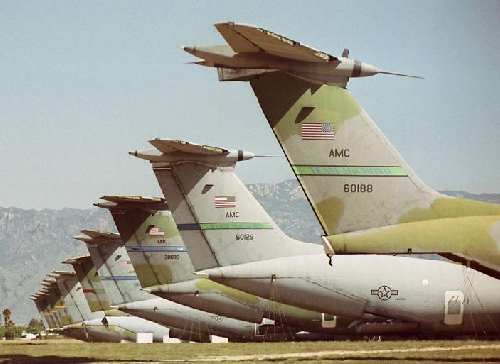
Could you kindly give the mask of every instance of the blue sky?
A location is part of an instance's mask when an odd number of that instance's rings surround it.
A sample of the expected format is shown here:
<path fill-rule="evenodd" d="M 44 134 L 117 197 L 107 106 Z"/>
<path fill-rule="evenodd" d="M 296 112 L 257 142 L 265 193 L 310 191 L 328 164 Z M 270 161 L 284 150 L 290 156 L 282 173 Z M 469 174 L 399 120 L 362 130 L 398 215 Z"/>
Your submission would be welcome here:
<path fill-rule="evenodd" d="M 219 83 L 213 70 L 187 64 L 194 58 L 181 50 L 181 46 L 223 43 L 212 23 L 229 20 L 259 25 L 333 54 L 339 54 L 344 47 L 350 48 L 353 57 L 392 71 L 423 75 L 425 81 L 384 76 L 354 80 L 349 84 L 352 92 L 422 179 L 435 188 L 500 193 L 500 102 L 500 52 L 499 1 L 328 1 L 312 2 L 274 1 L 142 1 L 1 1 L 0 13 L 0 206 L 34 208 L 87 207 L 101 195 L 113 193 L 158 195 L 160 191 L 148 163 L 129 157 L 126 151 L 148 147 L 147 140 L 156 137 L 179 138 L 215 145 L 240 148 L 254 152 L 281 154 L 248 85 L 243 83 Z M 293 177 L 283 157 L 242 163 L 238 171 L 245 182 L 275 182 Z"/>

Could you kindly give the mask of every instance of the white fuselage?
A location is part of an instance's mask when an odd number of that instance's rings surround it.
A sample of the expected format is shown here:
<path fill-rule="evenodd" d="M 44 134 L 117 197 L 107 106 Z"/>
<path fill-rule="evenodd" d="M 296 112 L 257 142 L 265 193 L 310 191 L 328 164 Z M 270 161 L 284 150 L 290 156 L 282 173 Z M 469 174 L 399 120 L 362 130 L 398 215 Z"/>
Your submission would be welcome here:
<path fill-rule="evenodd" d="M 154 298 L 141 301 L 130 302 L 119 306 L 120 310 L 145 319 L 164 325 L 192 332 L 202 332 L 230 338 L 251 338 L 255 336 L 257 324 L 234 319 L 198 310 L 160 298 Z"/>
<path fill-rule="evenodd" d="M 487 318 L 497 322 L 500 315 L 500 281 L 469 268 L 449 262 L 414 258 L 372 255 L 368 256 L 334 256 L 331 267 L 325 255 L 313 255 L 281 258 L 213 269 L 205 271 L 213 280 L 244 291 L 281 302 L 334 315 L 346 315 L 347 311 L 359 316 L 370 314 L 421 323 L 427 325 L 461 326 L 471 319 Z"/>

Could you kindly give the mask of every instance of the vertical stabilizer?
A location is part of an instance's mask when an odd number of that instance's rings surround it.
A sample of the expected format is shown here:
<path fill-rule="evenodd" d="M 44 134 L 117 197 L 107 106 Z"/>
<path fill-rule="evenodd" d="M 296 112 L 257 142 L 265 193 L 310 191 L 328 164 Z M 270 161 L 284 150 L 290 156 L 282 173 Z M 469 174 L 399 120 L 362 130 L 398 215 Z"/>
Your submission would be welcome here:
<path fill-rule="evenodd" d="M 33 300 L 38 312 L 39 312 L 40 318 L 45 329 L 49 329 L 49 325 L 44 313 L 44 306 L 42 298 L 39 294 L 35 294 L 29 297 L 31 298 L 29 299 Z"/>
<path fill-rule="evenodd" d="M 153 169 L 185 244 L 188 248 L 194 266 L 196 270 L 287 256 L 319 253 L 318 246 L 297 241 L 286 236 L 236 175 L 234 169 L 237 162 L 253 158 L 254 154 L 240 150 L 233 150 L 173 140 L 156 139 L 149 142 L 157 149 L 152 151 L 135 151 L 130 154 L 151 161 Z"/>
<path fill-rule="evenodd" d="M 81 256 L 67 259 L 63 263 L 72 265 L 78 279 L 81 284 L 84 295 L 88 303 L 91 312 L 104 311 L 108 310 L 110 303 L 92 260 L 90 256 Z"/>
<path fill-rule="evenodd" d="M 498 214 L 500 207 L 489 204 L 469 201 L 443 196 L 423 183 L 404 160 L 349 91 L 336 86 L 319 85 L 278 72 L 261 76 L 250 82 L 264 114 L 287 157 L 326 233 L 330 235 L 407 222 L 479 214 L 487 215 Z"/>
<path fill-rule="evenodd" d="M 160 198 L 154 198 L 139 196 L 104 196 L 100 197 L 107 202 L 96 203 L 95 206 L 108 209 L 111 213 L 142 287 L 146 287 L 187 281 L 193 279 L 194 269 L 186 248 L 171 214 L 164 200 Z"/>
<path fill-rule="evenodd" d="M 112 305 L 116 306 L 124 303 L 145 300 L 151 296 L 147 293 L 140 290 L 140 285 L 138 279 L 119 234 L 87 230 L 83 230 L 81 235 L 74 237 L 86 243 L 91 258 L 99 274 L 103 286 L 109 295 Z"/>
<path fill-rule="evenodd" d="M 38 292 L 37 295 L 35 302 L 41 313 L 46 323 L 46 328 L 51 329 L 55 326 L 51 316 L 50 315 L 48 311 L 49 309 L 49 298 L 47 294 L 46 293 Z"/>
<path fill-rule="evenodd" d="M 71 319 L 71 323 L 75 323 L 90 319 L 90 312 L 86 303 L 79 301 L 76 294 L 80 293 L 82 298 L 84 299 L 81 285 L 78 281 L 75 272 L 63 272 L 57 271 L 52 273 L 57 282 L 58 287 L 69 315 Z"/>
<path fill-rule="evenodd" d="M 42 284 L 44 284 L 47 290 L 48 300 L 48 313 L 51 318 L 53 322 L 53 328 L 60 328 L 69 322 L 69 316 L 66 310 L 64 303 L 62 299 L 61 293 L 56 283 L 55 279 L 51 278 L 45 278 Z"/>

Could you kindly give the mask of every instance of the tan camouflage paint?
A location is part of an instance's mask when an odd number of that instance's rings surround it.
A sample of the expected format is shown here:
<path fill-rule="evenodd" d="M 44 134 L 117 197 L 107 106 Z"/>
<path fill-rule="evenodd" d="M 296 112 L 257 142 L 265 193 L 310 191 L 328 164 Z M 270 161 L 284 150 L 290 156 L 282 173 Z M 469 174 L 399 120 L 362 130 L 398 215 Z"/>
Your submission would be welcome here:
<path fill-rule="evenodd" d="M 89 306 L 91 312 L 102 311 L 109 309 L 110 304 L 95 267 L 90 257 L 90 256 L 76 258 L 77 262 L 73 266 L 79 280 L 82 286 L 84 294 Z"/>
<path fill-rule="evenodd" d="M 447 254 L 455 254 L 461 257 L 470 257 L 474 261 L 490 269 L 500 270 L 500 216 L 474 216 L 470 217 L 447 218 L 406 223 L 363 231 L 336 235 L 328 237 L 336 253 L 378 253 L 386 251 L 400 253 L 430 253 L 435 252 Z"/>
<path fill-rule="evenodd" d="M 488 216 L 500 217 L 500 206 L 493 204 L 441 195 L 423 183 L 415 174 L 348 90 L 328 85 L 318 86 L 281 73 L 264 74 L 250 82 L 261 107 L 315 211 L 335 250 L 339 253 L 399 253 L 411 250 L 415 252 L 450 252 L 500 271 L 500 257 L 497 246 L 498 234 L 484 230 L 491 220 Z M 327 140 L 308 140 L 302 136 L 302 123 L 314 123 L 329 124 L 333 127 L 334 137 Z M 349 239 L 338 235 L 357 231 L 363 233 L 348 235 Z M 381 227 L 395 225 L 388 231 Z M 464 238 L 464 228 L 470 233 Z M 412 232 L 411 236 L 406 235 L 407 230 Z"/>
<path fill-rule="evenodd" d="M 133 252 L 128 249 L 129 256 L 134 260 L 133 264 L 142 286 L 147 287 L 160 284 L 166 284 L 183 280 L 187 277 L 192 277 L 193 268 L 186 253 L 179 255 L 179 260 L 165 260 L 165 256 L 174 254 L 160 254 L 152 252 Z M 169 212 L 158 212 L 153 215 L 148 216 L 125 244 L 129 247 L 136 244 L 142 247 L 155 247 L 184 246 L 183 242 L 174 220 Z M 155 237 L 148 234 L 148 228 L 152 225 L 157 226 L 164 235 Z M 184 267 L 181 265 L 188 265 Z"/>

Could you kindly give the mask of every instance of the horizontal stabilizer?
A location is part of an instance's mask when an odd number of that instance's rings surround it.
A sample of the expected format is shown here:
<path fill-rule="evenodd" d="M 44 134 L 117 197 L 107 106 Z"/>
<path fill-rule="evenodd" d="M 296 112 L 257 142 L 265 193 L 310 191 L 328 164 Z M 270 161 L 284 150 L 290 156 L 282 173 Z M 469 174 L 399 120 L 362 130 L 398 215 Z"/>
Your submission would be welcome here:
<path fill-rule="evenodd" d="M 121 240 L 120 235 L 116 233 L 99 231 L 93 230 L 81 230 L 82 234 L 74 236 L 74 239 L 82 241 L 86 243 L 103 243 L 105 242 Z"/>
<path fill-rule="evenodd" d="M 54 278 L 50 277 L 47 277 L 43 279 L 42 284 L 43 285 L 53 285 L 51 284 L 56 283 L 56 280 Z"/>
<path fill-rule="evenodd" d="M 146 204 L 163 202 L 166 201 L 162 198 L 158 197 L 137 196 L 132 196 L 108 195 L 107 195 L 100 197 L 101 199 L 112 202 L 119 203 L 131 203 Z"/>
<path fill-rule="evenodd" d="M 64 277 L 75 276 L 76 274 L 75 272 L 69 271 L 54 271 L 48 274 L 48 276 L 55 278 Z"/>
<path fill-rule="evenodd" d="M 385 74 L 416 78 L 422 77 L 386 71 L 382 71 L 376 66 L 350 58 L 348 49 L 343 49 L 342 56 L 338 57 L 303 44 L 294 40 L 260 27 L 229 22 L 215 24 L 216 29 L 226 41 L 228 45 L 196 46 L 184 46 L 183 50 L 199 59 L 193 63 L 207 67 L 217 68 L 219 81 L 257 81 L 269 73 L 276 74 L 284 73 L 316 85 L 334 85 L 346 88 L 350 78 L 373 76 L 380 73 Z"/>
<path fill-rule="evenodd" d="M 258 27 L 230 22 L 214 24 L 216 28 L 233 50 L 238 53 L 253 53 L 262 52 L 271 55 L 298 61 L 311 62 L 326 62 L 337 58 L 327 53 L 323 52 L 281 35 Z"/>
<path fill-rule="evenodd" d="M 116 209 L 123 210 L 141 209 L 149 212 L 160 211 L 168 209 L 167 202 L 166 204 L 165 199 L 157 197 L 133 196 L 120 196 L 107 195 L 100 197 L 107 202 L 102 202 L 94 203 L 94 206 L 116 210 Z"/>
<path fill-rule="evenodd" d="M 155 148 L 164 153 L 171 153 L 178 152 L 194 154 L 207 155 L 218 155 L 227 154 L 228 150 L 222 148 L 205 145 L 201 145 L 179 140 L 161 139 L 157 138 L 149 141 Z"/>
<path fill-rule="evenodd" d="M 245 69 L 243 68 L 237 69 L 218 67 L 217 69 L 219 81 L 249 81 L 261 75 L 267 73 L 280 71 L 273 69 Z"/>
<path fill-rule="evenodd" d="M 70 257 L 61 262 L 64 264 L 66 264 L 73 265 L 90 258 L 90 256 L 88 255 L 81 255 L 83 256 Z"/>
<path fill-rule="evenodd" d="M 222 166 L 229 166 L 233 165 L 237 162 L 254 158 L 255 154 L 241 150 L 233 150 L 217 147 L 197 144 L 179 140 L 163 139 L 158 138 L 150 141 L 150 142 L 157 150 L 146 150 L 129 152 L 130 155 L 143 159 L 148 160 L 153 163 L 167 163 L 172 164 L 190 162 L 200 162 L 207 165 Z"/>

